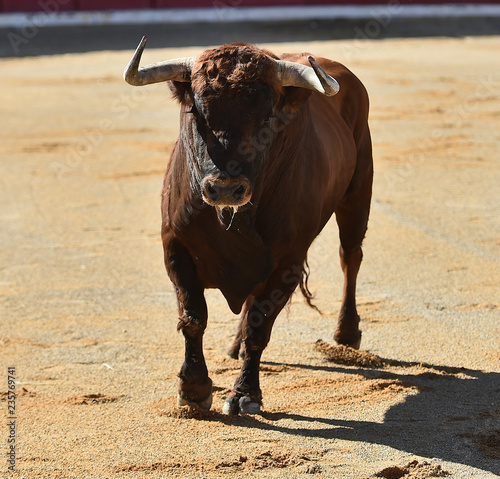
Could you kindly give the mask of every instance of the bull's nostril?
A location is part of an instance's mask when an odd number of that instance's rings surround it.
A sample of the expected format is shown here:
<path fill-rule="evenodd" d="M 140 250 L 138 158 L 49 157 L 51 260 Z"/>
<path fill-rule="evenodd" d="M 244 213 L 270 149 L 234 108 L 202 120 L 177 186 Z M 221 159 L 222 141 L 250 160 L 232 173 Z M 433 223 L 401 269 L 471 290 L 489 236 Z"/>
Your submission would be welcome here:
<path fill-rule="evenodd" d="M 246 192 L 246 187 L 243 185 L 241 185 L 234 191 L 233 196 L 236 199 L 240 199 L 244 196 Z"/>
<path fill-rule="evenodd" d="M 216 200 L 218 197 L 218 192 L 216 189 L 212 184 L 208 184 L 206 187 L 206 191 L 208 195 L 212 200 Z"/>

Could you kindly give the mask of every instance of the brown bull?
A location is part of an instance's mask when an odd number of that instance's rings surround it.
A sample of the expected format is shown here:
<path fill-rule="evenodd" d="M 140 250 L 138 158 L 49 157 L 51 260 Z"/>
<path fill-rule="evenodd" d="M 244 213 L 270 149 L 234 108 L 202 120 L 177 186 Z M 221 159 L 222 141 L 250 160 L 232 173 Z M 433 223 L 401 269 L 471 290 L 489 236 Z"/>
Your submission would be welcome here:
<path fill-rule="evenodd" d="M 336 62 L 303 54 L 286 54 L 279 56 L 249 44 L 232 44 L 204 52 L 198 57 L 165 61 L 139 69 L 140 58 L 145 46 L 144 37 L 125 72 L 125 80 L 135 86 L 171 80 L 170 86 L 181 106 L 179 135 L 166 172 L 162 200 L 162 233 L 165 265 L 177 295 L 180 319 L 178 326 L 185 338 L 185 359 L 179 375 L 179 405 L 195 403 L 208 410 L 212 400 L 212 388 L 203 353 L 202 340 L 207 323 L 207 307 L 204 296 L 205 288 L 219 288 L 234 313 L 242 312 L 239 330 L 229 355 L 237 357 L 240 350 L 244 357 L 243 367 L 222 410 L 228 414 L 259 413 L 263 395 L 259 386 L 259 367 L 262 353 L 269 340 L 273 323 L 298 285 L 309 303 L 311 298 L 307 285 L 307 250 L 334 212 L 340 231 L 340 259 L 344 277 L 343 300 L 334 339 L 341 344 L 359 347 L 361 335 L 355 301 L 356 280 L 362 257 L 361 244 L 366 231 L 371 199 L 373 170 L 371 141 L 368 123 L 368 96 L 361 82 L 347 68 Z"/>

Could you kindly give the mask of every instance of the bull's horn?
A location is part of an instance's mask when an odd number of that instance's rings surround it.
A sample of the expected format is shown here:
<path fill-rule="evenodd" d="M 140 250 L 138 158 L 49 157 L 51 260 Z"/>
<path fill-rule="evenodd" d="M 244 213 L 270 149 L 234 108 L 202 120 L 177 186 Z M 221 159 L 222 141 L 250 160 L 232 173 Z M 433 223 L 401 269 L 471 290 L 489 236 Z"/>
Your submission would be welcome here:
<path fill-rule="evenodd" d="M 339 92 L 340 87 L 337 81 L 323 70 L 323 69 L 310 54 L 308 60 L 312 67 L 309 67 L 298 63 L 281 60 L 277 60 L 279 77 L 283 86 L 295 86 L 317 91 L 327 96 L 333 96 Z"/>
<path fill-rule="evenodd" d="M 141 86 L 171 80 L 182 82 L 190 82 L 191 70 L 194 58 L 190 57 L 168 60 L 145 66 L 139 69 L 140 60 L 145 47 L 147 39 L 143 37 L 132 58 L 124 71 L 124 80 L 128 83 L 134 86 Z"/>

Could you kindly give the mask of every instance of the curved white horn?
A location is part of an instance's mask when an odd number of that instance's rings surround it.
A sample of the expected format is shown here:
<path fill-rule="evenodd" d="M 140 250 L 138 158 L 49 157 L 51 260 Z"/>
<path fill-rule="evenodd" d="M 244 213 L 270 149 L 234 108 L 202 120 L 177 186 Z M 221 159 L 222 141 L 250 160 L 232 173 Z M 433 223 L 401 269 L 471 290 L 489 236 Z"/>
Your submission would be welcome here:
<path fill-rule="evenodd" d="M 191 70 L 194 58 L 190 57 L 168 60 L 149 65 L 139 68 L 140 61 L 147 39 L 143 37 L 132 58 L 124 71 L 124 80 L 128 83 L 134 86 L 141 86 L 171 80 L 183 82 L 190 82 Z"/>
<path fill-rule="evenodd" d="M 291 86 L 300 87 L 312 90 L 317 91 L 327 96 L 333 96 L 339 92 L 340 87 L 337 81 L 323 70 L 323 69 L 310 54 L 308 60 L 312 67 L 309 67 L 298 63 L 281 60 L 277 60 L 279 77 L 283 86 Z"/>

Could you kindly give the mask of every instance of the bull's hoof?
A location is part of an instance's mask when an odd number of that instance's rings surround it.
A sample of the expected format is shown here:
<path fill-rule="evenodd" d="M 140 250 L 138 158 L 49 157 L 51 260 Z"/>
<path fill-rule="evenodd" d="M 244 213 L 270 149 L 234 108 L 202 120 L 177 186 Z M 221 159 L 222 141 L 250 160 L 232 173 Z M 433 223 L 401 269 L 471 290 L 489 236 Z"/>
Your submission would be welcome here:
<path fill-rule="evenodd" d="M 237 358 L 238 360 L 239 350 L 239 346 L 237 349 L 232 347 L 228 350 L 228 353 L 227 353 L 229 357 L 236 360 Z"/>
<path fill-rule="evenodd" d="M 228 356 L 232 359 L 238 359 L 238 358 L 240 355 L 240 346 L 239 344 L 236 346 L 232 346 L 230 347 L 228 353 L 227 351 Z"/>
<path fill-rule="evenodd" d="M 187 399 L 182 397 L 180 393 L 178 394 L 177 401 L 178 406 L 196 406 L 204 410 L 210 410 L 212 403 L 213 396 L 211 391 L 210 394 L 205 400 L 201 401 L 195 401 Z"/>
<path fill-rule="evenodd" d="M 244 360 L 245 356 L 245 351 L 244 347 L 239 344 L 237 345 L 232 345 L 228 352 L 229 357 L 233 359 L 237 359 Z"/>
<path fill-rule="evenodd" d="M 260 414 L 261 410 L 261 404 L 247 396 L 245 396 L 240 398 L 239 402 L 240 414 L 243 415 L 249 414 L 252 415 L 256 414 Z"/>
<path fill-rule="evenodd" d="M 337 331 L 334 336 L 334 340 L 338 343 L 336 344 L 347 346 L 357 350 L 360 348 L 361 338 L 362 333 L 359 331 L 355 334 L 344 334 L 341 332 Z"/>
<path fill-rule="evenodd" d="M 177 402 L 179 406 L 195 405 L 205 410 L 209 410 L 212 404 L 212 381 L 208 376 L 202 384 L 187 384 L 181 379 L 179 383 L 178 396 Z"/>
<path fill-rule="evenodd" d="M 249 414 L 251 415 L 256 414 L 260 414 L 261 408 L 260 402 L 248 396 L 243 396 L 235 395 L 227 398 L 225 402 L 222 410 L 223 414 L 233 416 L 237 416 L 238 414 L 245 415 Z"/>

